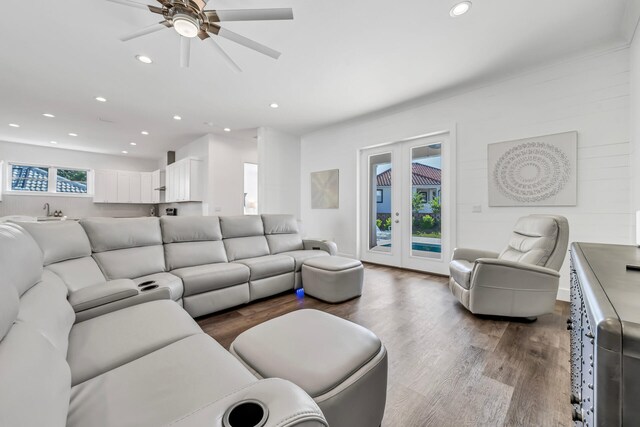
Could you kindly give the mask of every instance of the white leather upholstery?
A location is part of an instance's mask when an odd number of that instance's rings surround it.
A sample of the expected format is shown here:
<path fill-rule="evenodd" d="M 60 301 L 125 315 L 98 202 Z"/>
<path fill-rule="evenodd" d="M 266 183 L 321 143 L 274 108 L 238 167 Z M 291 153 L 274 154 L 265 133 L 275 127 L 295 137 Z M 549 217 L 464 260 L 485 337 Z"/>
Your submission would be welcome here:
<path fill-rule="evenodd" d="M 220 345 L 207 335 L 197 334 L 168 345 L 154 352 L 73 387 L 67 426 L 72 427 L 118 427 L 161 426 L 178 419 L 237 390 L 256 382 L 256 378 L 252 375 Z"/>
<path fill-rule="evenodd" d="M 87 257 L 73 259 L 48 265 L 46 269 L 53 272 L 62 279 L 71 292 L 87 287 L 104 283 L 106 279 L 100 268 L 93 257 L 89 256 Z"/>
<path fill-rule="evenodd" d="M 35 222 L 19 223 L 19 225 L 28 231 L 38 244 L 43 252 L 44 256 L 44 265 L 46 266 L 50 264 L 73 259 L 91 256 L 91 247 L 87 236 L 84 230 L 77 221 L 53 221 L 51 222 Z"/>
<path fill-rule="evenodd" d="M 565 217 L 550 215 L 532 215 L 518 219 L 508 246 L 501 254 L 481 250 L 455 249 L 450 266 L 450 275 L 449 288 L 462 304 L 473 313 L 515 317 L 534 317 L 553 312 L 559 284 L 559 271 L 565 257 L 568 244 L 569 226 Z"/>
<path fill-rule="evenodd" d="M 270 254 L 278 254 L 284 252 L 303 250 L 304 248 L 303 242 L 301 238 L 298 234 L 276 234 L 272 235 L 267 235 L 266 237 L 270 250 Z"/>
<path fill-rule="evenodd" d="M 330 255 L 326 252 L 321 250 L 297 250 L 293 251 L 283 252 L 279 255 L 285 255 L 290 257 L 294 259 L 295 265 L 295 271 L 300 272 L 304 262 L 310 259 L 318 257 L 326 257 Z"/>
<path fill-rule="evenodd" d="M 289 234 L 298 234 L 299 230 L 297 222 L 293 215 L 281 214 L 264 214 L 261 216 L 263 223 L 265 235 Z"/>
<path fill-rule="evenodd" d="M 183 302 L 184 308 L 191 316 L 196 317 L 205 315 L 222 310 L 248 303 L 251 300 L 248 282 L 243 284 L 237 285 L 184 297 Z"/>
<path fill-rule="evenodd" d="M 20 296 L 41 279 L 43 268 L 43 254 L 36 242 L 24 229 L 17 225 L 9 223 L 0 225 L 0 269 L 2 282 L 7 285 L 14 286 Z"/>
<path fill-rule="evenodd" d="M 135 283 L 129 279 L 120 279 L 107 282 L 103 284 L 85 287 L 70 293 L 69 298 L 69 303 L 75 312 L 79 312 L 134 296 L 138 295 L 138 289 Z"/>
<path fill-rule="evenodd" d="M 68 336 L 75 319 L 73 310 L 67 301 L 67 289 L 61 279 L 45 269 L 41 281 L 25 292 L 20 300 L 20 306 L 16 321 L 27 323 L 46 338 L 63 356 L 67 356 Z"/>
<path fill-rule="evenodd" d="M 19 297 L 16 288 L 8 282 L 0 279 L 0 342 L 11 328 L 17 317 L 20 308 Z"/>
<path fill-rule="evenodd" d="M 316 400 L 332 427 L 369 427 L 379 425 L 382 419 L 386 397 L 387 361 L 386 351 L 377 336 L 370 331 L 353 323 L 317 310 L 299 310 L 268 321 L 252 328 L 238 336 L 231 345 L 230 351 L 260 378 L 283 378 L 298 385 Z M 358 387 L 358 394 L 352 391 Z"/>
<path fill-rule="evenodd" d="M 284 255 L 267 255 L 262 257 L 244 259 L 234 262 L 248 267 L 250 271 L 250 280 L 253 281 L 286 273 L 294 272 L 295 267 L 295 263 L 292 257 Z"/>
<path fill-rule="evenodd" d="M 139 277 L 165 271 L 164 252 L 162 244 L 153 246 L 139 247 L 96 253 L 93 256 L 107 279 L 112 280 Z"/>
<path fill-rule="evenodd" d="M 245 237 L 225 239 L 224 242 L 227 257 L 230 262 L 233 261 L 270 255 L 269 247 L 265 236 L 251 236 L 249 237 Z"/>
<path fill-rule="evenodd" d="M 162 230 L 163 243 L 197 242 L 195 241 L 218 241 L 222 240 L 222 234 L 218 217 L 210 216 L 196 217 L 168 216 L 160 217 L 160 222 Z"/>
<path fill-rule="evenodd" d="M 234 216 L 220 217 L 220 224 L 223 238 L 225 239 L 254 236 L 264 236 L 264 229 L 262 219 L 259 215 L 241 215 L 239 216 Z"/>
<path fill-rule="evenodd" d="M 199 241 L 179 243 L 170 243 L 164 245 L 164 251 L 166 262 L 166 266 L 169 271 L 183 268 L 215 263 L 227 263 L 227 256 L 223 242 L 221 241 Z"/>
<path fill-rule="evenodd" d="M 178 302 L 182 296 L 184 291 L 182 281 L 179 277 L 170 273 L 157 273 L 139 277 L 133 279 L 136 285 L 151 281 L 153 282 L 161 288 L 165 288 L 169 290 L 171 299 Z M 156 291 L 147 291 L 151 293 Z"/>
<path fill-rule="evenodd" d="M 202 265 L 174 270 L 171 273 L 181 278 L 184 286 L 184 296 L 188 296 L 249 282 L 250 269 L 245 265 L 234 263 L 220 263 L 215 264 Z"/>
<path fill-rule="evenodd" d="M 305 261 L 302 267 L 302 279 L 306 294 L 330 303 L 339 303 L 362 295 L 364 270 L 361 261 L 342 257 L 333 256 L 331 257 L 318 257 Z"/>
<path fill-rule="evenodd" d="M 189 336 L 198 334 L 202 332 L 198 325 L 188 314 L 172 301 L 165 300 L 151 302 L 130 307 L 87 320 L 76 325 L 69 336 L 69 352 L 67 358 L 71 371 L 73 385 L 81 383 Z"/>
<path fill-rule="evenodd" d="M 140 218 L 91 218 L 83 219 L 79 222 L 85 230 L 90 241 L 93 252 L 102 252 L 120 249 L 159 245 L 163 245 L 159 219 L 154 217 L 142 217 Z"/>
<path fill-rule="evenodd" d="M 161 217 L 161 223 L 167 269 L 170 270 L 215 263 L 227 262 L 219 221 L 217 217 Z"/>

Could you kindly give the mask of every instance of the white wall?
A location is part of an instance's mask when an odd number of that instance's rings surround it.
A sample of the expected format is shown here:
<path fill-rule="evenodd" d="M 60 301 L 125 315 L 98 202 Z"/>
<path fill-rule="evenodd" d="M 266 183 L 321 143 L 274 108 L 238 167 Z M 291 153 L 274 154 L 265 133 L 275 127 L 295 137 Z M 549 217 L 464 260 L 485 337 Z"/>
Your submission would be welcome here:
<path fill-rule="evenodd" d="M 127 170 L 136 171 L 154 171 L 158 163 L 154 160 L 144 159 L 85 152 L 0 141 L 0 160 L 5 160 L 5 167 L 8 162 L 17 162 L 48 165 L 75 168 Z M 77 218 L 93 216 L 114 216 L 121 217 L 144 216 L 149 214 L 150 205 L 108 204 L 94 204 L 91 197 L 68 197 L 56 195 L 14 195 L 5 193 L 0 204 L 0 216 L 17 215 L 44 216 L 43 203 L 50 203 L 52 213 L 56 210 L 62 210 L 64 214 L 72 218 Z"/>
<path fill-rule="evenodd" d="M 259 175 L 258 206 L 261 213 L 273 213 L 292 214 L 300 219 L 300 162 L 301 150 L 299 137 L 291 135 L 269 128 L 258 128 L 258 151 Z"/>
<path fill-rule="evenodd" d="M 242 139 L 219 135 L 207 134 L 188 144 L 176 151 L 176 160 L 187 158 L 193 158 L 201 160 L 201 178 L 204 182 L 204 194 L 202 202 L 191 202 L 164 204 L 160 204 L 160 213 L 164 214 L 166 207 L 178 207 L 178 215 L 196 215 L 243 215 L 244 177 L 244 163 L 258 163 L 258 158 L 256 141 L 252 139 Z"/>
<path fill-rule="evenodd" d="M 618 49 L 549 66 L 497 83 L 445 99 L 338 125 L 303 137 L 301 159 L 301 213 L 308 235 L 335 239 L 341 252 L 353 256 L 357 255 L 357 172 L 358 150 L 364 147 L 395 141 L 455 126 L 457 138 L 457 246 L 501 250 L 507 242 L 510 230 L 517 218 L 530 213 L 555 213 L 567 216 L 571 227 L 570 241 L 630 243 L 632 233 L 629 125 L 629 49 Z M 496 142 L 575 130 L 579 132 L 578 151 L 578 203 L 577 207 L 503 208 L 489 208 L 487 204 L 487 144 Z M 336 210 L 314 210 L 310 208 L 309 175 L 312 171 L 340 168 L 340 208 Z M 560 296 L 566 298 L 568 294 L 568 260 L 563 267 Z M 482 206 L 482 213 L 471 213 L 474 205 Z"/>
<path fill-rule="evenodd" d="M 631 151 L 632 155 L 631 160 L 632 165 L 637 165 L 632 170 L 632 177 L 633 211 L 640 210 L 640 166 L 640 135 L 640 35 L 636 34 L 630 46 L 630 68 L 631 74 L 630 81 L 631 103 L 630 119 L 631 133 Z"/>

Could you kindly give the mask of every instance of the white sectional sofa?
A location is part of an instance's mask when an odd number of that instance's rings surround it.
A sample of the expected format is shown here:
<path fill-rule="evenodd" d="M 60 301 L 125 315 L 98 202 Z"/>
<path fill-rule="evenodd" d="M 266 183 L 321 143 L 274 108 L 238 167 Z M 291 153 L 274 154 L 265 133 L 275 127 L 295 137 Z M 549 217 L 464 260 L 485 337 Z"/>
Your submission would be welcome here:
<path fill-rule="evenodd" d="M 230 217 L 178 217 L 115 219 L 111 218 L 92 218 L 54 223 L 18 223 L 30 233 L 42 250 L 45 269 L 56 274 L 69 288 L 69 301 L 76 314 L 76 321 L 81 321 L 127 307 L 150 301 L 168 299 L 175 301 L 194 317 L 205 315 L 297 288 L 302 287 L 300 270 L 304 261 L 311 258 L 337 254 L 335 243 L 315 240 L 304 240 L 300 237 L 295 217 L 288 215 L 255 215 Z"/>
<path fill-rule="evenodd" d="M 221 245 L 214 219 L 201 220 L 163 219 L 162 231 L 158 219 L 113 220 L 93 219 L 75 223 L 27 226 L 29 231 L 15 224 L 0 224 L 0 426 L 159 426 L 166 425 L 222 427 L 224 413 L 243 400 L 261 401 L 269 412 L 265 427 L 303 426 L 314 427 L 329 425 L 316 404 L 298 385 L 277 378 L 260 380 L 214 340 L 203 332 L 189 314 L 198 314 L 243 302 L 275 292 L 294 286 L 295 261 L 292 257 L 287 269 L 262 270 L 257 260 L 253 236 L 250 246 L 239 242 L 238 231 Z M 150 279 L 162 283 L 157 288 L 140 292 L 137 285 Z M 246 403 L 233 410 L 237 417 L 243 418 Z M 227 288 L 238 289 L 238 295 L 216 293 Z M 211 280 L 197 279 L 197 274 L 212 274 Z M 231 252 L 233 268 L 223 259 Z M 223 269 L 224 279 L 212 278 Z M 181 299 L 190 313 L 180 308 Z"/>

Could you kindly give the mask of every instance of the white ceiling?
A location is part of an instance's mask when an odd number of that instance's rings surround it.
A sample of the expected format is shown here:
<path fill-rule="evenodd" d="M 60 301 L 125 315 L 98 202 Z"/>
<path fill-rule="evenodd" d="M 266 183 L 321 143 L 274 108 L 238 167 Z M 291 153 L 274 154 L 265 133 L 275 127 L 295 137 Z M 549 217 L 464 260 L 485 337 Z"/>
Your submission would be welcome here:
<path fill-rule="evenodd" d="M 225 24 L 228 28 L 283 52 L 278 62 L 226 40 L 218 42 L 244 70 L 241 74 L 231 70 L 208 44 L 194 39 L 190 69 L 180 69 L 178 53 L 179 37 L 170 28 L 123 44 L 118 37 L 158 21 L 158 15 L 101 0 L 4 0 L 4 17 L 0 30 L 0 140 L 47 145 L 55 139 L 58 147 L 117 154 L 128 149 L 130 156 L 159 157 L 168 149 L 176 149 L 206 132 L 221 133 L 225 126 L 233 129 L 232 135 L 246 137 L 254 135 L 256 127 L 267 126 L 298 134 L 430 94 L 491 79 L 583 52 L 627 43 L 623 25 L 628 0 L 475 0 L 471 12 L 453 20 L 448 11 L 457 0 L 407 0 L 400 2 L 383 2 L 379 0 L 210 0 L 208 9 L 293 7 L 294 21 L 240 22 Z M 137 54 L 149 55 L 155 62 L 146 66 L 133 58 Z M 108 103 L 96 103 L 95 96 L 106 96 Z M 57 115 L 53 120 L 41 116 L 45 111 Z M 174 113 L 183 116 L 182 122 L 171 119 Z M 281 104 L 279 109 L 268 108 L 273 101 Z M 21 128 L 8 128 L 8 123 L 20 123 Z M 151 133 L 146 137 L 139 134 L 144 129 Z M 68 132 L 80 134 L 77 138 L 67 136 Z"/>

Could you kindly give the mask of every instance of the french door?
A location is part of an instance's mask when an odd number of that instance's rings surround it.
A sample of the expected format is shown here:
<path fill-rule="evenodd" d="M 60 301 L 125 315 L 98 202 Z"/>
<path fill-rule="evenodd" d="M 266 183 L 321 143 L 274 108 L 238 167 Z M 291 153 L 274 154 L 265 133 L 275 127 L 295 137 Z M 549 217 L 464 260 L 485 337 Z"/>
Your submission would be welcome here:
<path fill-rule="evenodd" d="M 360 178 L 360 256 L 363 261 L 448 275 L 448 267 L 452 245 L 455 241 L 454 190 L 452 179 L 452 160 L 453 152 L 448 134 L 420 137 L 361 151 Z"/>

